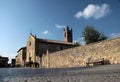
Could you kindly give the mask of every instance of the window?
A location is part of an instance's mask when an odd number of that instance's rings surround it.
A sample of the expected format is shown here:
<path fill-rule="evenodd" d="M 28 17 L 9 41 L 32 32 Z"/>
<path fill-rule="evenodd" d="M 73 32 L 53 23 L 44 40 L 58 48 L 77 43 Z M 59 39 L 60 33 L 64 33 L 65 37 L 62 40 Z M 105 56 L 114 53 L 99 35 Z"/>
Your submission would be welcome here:
<path fill-rule="evenodd" d="M 62 50 L 62 46 L 60 46 L 60 50 Z"/>
<path fill-rule="evenodd" d="M 31 42 L 29 42 L 29 46 L 31 46 Z"/>

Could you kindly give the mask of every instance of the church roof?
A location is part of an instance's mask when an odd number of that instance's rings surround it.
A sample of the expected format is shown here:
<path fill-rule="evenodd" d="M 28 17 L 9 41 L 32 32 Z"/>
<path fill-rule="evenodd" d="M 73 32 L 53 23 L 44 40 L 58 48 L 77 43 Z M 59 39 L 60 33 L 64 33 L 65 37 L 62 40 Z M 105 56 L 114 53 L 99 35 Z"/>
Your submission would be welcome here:
<path fill-rule="evenodd" d="M 23 49 L 26 49 L 26 47 L 24 47 L 20 48 L 17 52 L 18 52 Z"/>
<path fill-rule="evenodd" d="M 67 42 L 63 41 L 53 40 L 47 39 L 37 38 L 35 34 L 35 37 L 31 32 L 30 35 L 36 39 L 37 39 L 38 42 L 48 43 L 55 44 L 67 45 L 71 45 L 71 46 L 75 45 L 75 44 L 71 42 Z"/>
<path fill-rule="evenodd" d="M 37 39 L 39 42 L 48 43 L 60 44 L 67 45 L 74 45 L 74 43 L 70 42 L 60 41 L 47 39 L 43 39 L 37 38 Z"/>

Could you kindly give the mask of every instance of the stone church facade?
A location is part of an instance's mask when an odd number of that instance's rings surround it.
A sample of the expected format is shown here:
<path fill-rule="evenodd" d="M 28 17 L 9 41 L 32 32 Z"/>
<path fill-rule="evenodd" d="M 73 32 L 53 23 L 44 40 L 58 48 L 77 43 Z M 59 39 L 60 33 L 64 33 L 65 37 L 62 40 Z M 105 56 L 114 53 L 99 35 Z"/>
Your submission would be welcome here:
<path fill-rule="evenodd" d="M 74 46 L 74 43 L 72 41 L 72 29 L 68 27 L 64 29 L 64 41 L 50 40 L 46 39 L 42 39 L 38 38 L 32 34 L 30 34 L 30 35 L 27 42 L 26 49 L 26 66 L 34 67 L 38 67 L 42 68 L 43 67 L 42 63 L 44 63 L 41 61 L 44 61 L 44 56 L 49 53 L 52 53 L 63 50 L 70 48 Z"/>

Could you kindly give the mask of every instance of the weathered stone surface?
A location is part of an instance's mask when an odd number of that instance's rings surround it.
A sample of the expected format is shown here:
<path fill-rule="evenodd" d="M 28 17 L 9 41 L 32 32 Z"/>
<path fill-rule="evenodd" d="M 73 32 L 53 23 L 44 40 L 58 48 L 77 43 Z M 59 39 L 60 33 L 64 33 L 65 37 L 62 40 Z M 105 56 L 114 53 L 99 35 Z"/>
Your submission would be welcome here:
<path fill-rule="evenodd" d="M 95 43 L 90 44 L 88 45 L 72 48 L 65 50 L 57 52 L 50 54 L 46 54 L 43 58 L 43 67 L 50 68 L 61 68 L 72 67 L 85 66 L 87 61 L 90 60 L 99 59 L 104 58 L 105 60 L 109 60 L 111 64 L 120 64 L 120 38 L 116 38 L 116 39 L 107 40 Z"/>
<path fill-rule="evenodd" d="M 20 48 L 17 52 L 18 54 L 15 59 L 16 59 L 16 66 L 19 67 L 24 67 L 25 65 L 26 53 L 26 47 L 24 47 Z"/>
<path fill-rule="evenodd" d="M 40 67 L 41 69 L 42 65 L 42 59 L 44 59 L 44 55 L 48 53 L 53 53 L 58 51 L 67 49 L 72 47 L 75 46 L 74 43 L 71 42 L 61 41 L 54 40 L 44 39 L 37 38 L 37 37 L 31 34 L 30 35 L 27 42 L 26 49 L 26 59 L 25 63 L 26 61 L 26 66 L 29 67 Z M 68 33 L 66 39 L 70 39 L 68 38 L 67 38 L 68 36 L 69 38 Z M 49 57 L 46 56 L 48 60 Z M 65 32 L 67 32 L 66 30 Z M 46 62 L 48 62 L 47 60 Z"/>

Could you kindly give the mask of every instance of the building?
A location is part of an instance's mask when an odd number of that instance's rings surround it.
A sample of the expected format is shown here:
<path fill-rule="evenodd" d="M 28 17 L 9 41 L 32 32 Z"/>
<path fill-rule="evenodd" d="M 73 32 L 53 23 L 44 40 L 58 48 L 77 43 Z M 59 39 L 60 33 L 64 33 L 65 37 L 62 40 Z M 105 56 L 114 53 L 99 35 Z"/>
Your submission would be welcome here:
<path fill-rule="evenodd" d="M 70 28 L 67 26 L 66 30 L 64 27 L 64 41 L 67 42 L 72 42 L 73 41 L 72 32 L 72 28 Z"/>
<path fill-rule="evenodd" d="M 11 59 L 11 67 L 15 67 L 16 61 L 16 59 Z"/>
<path fill-rule="evenodd" d="M 8 67 L 8 61 L 9 61 L 8 57 L 4 57 L 0 56 L 0 67 Z"/>
<path fill-rule="evenodd" d="M 19 67 L 25 67 L 26 54 L 26 47 L 24 47 L 20 48 L 17 52 L 18 54 L 15 59 L 16 59 L 16 66 Z"/>
<path fill-rule="evenodd" d="M 27 42 L 26 49 L 26 66 L 38 67 L 42 67 L 42 61 L 44 61 L 44 57 L 46 54 L 55 52 L 63 50 L 70 48 L 74 46 L 74 43 L 72 43 L 72 29 L 68 27 L 65 29 L 64 30 L 64 41 L 50 40 L 46 39 L 42 39 L 38 38 L 35 36 L 31 34 L 30 35 Z"/>

